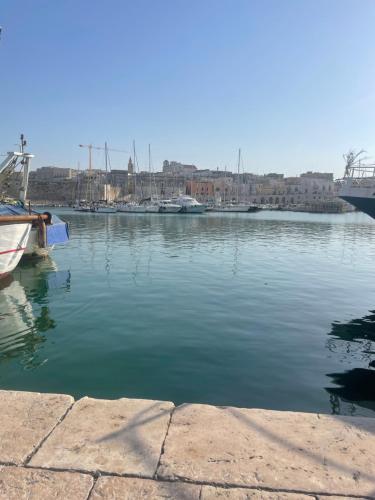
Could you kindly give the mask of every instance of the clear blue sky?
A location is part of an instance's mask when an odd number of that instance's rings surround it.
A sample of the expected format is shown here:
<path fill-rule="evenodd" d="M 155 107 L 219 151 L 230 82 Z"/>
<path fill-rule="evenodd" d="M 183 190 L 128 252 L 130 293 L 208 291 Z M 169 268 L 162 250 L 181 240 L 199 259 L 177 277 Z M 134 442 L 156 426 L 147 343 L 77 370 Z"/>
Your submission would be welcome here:
<path fill-rule="evenodd" d="M 375 156 L 375 35 L 375 0 L 61 0 L 0 0 L 0 24 L 3 28 L 0 44 L 0 152 L 11 149 L 21 131 L 27 135 L 31 149 L 37 156 L 33 166 L 53 164 L 60 166 L 86 166 L 87 154 L 76 146 L 80 143 L 103 144 L 106 139 L 111 147 L 130 150 L 132 139 L 136 140 L 138 156 L 142 162 L 147 162 L 147 143 L 151 143 L 155 168 L 165 159 L 193 163 L 201 168 L 234 167 L 238 147 L 242 146 L 245 170 L 259 173 L 275 171 L 293 175 L 311 169 L 343 173 L 342 154 L 352 147 L 366 149 Z M 112 154 L 113 167 L 124 168 L 128 159 L 123 155 Z M 102 163 L 102 155 L 95 155 L 96 167 Z"/>

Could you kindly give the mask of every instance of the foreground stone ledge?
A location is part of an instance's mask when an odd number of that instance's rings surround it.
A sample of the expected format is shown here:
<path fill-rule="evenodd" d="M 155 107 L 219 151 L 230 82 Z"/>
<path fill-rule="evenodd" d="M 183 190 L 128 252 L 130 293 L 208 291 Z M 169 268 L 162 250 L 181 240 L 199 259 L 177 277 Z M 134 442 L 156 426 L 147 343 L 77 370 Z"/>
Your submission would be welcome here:
<path fill-rule="evenodd" d="M 214 407 L 205 405 L 183 405 L 174 411 L 157 475 L 165 479 L 213 483 L 225 486 L 246 486 L 256 488 L 263 487 L 278 490 L 302 491 L 308 493 L 374 497 L 375 493 L 375 419 L 342 417 L 301 413 Z"/>
<path fill-rule="evenodd" d="M 315 497 L 298 493 L 289 493 L 273 491 L 272 492 L 240 488 L 230 488 L 226 489 L 218 487 L 207 486 L 203 486 L 201 492 L 200 500 L 214 500 L 218 499 L 227 500 L 225 499 L 234 500 L 306 500 L 315 500 Z M 342 496 L 340 500 L 345 500 Z"/>
<path fill-rule="evenodd" d="M 0 467 L 0 500 L 40 500 L 44 499 L 67 500 L 85 500 L 87 499 L 93 484 L 93 478 L 89 475 L 67 472 L 54 472 L 47 470 L 41 470 L 28 468 L 9 466 L 11 467 Z"/>
<path fill-rule="evenodd" d="M 98 400 L 85 397 L 77 402 L 64 420 L 46 441 L 30 462 L 31 465 L 41 467 L 96 472 L 103 472 L 133 475 L 145 477 L 152 477 L 155 473 L 170 419 L 171 412 L 174 407 L 173 403 L 156 401 L 130 399 L 108 400 Z"/>
<path fill-rule="evenodd" d="M 26 392 L 0 390 L 0 463 L 22 464 L 31 455 L 41 442 L 52 430 L 64 415 L 73 403 L 74 399 L 67 395 L 45 394 Z"/>
<path fill-rule="evenodd" d="M 185 483 L 163 482 L 145 479 L 110 477 L 100 477 L 95 486 L 89 500 L 119 500 L 156 499 L 199 500 L 201 488 L 200 486 Z"/>

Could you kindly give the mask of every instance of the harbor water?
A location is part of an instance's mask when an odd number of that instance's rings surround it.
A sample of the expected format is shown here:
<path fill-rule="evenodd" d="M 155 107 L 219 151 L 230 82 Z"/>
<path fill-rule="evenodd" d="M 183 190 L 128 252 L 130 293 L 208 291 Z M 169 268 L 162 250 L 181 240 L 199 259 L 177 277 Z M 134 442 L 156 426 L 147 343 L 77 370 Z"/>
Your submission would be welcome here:
<path fill-rule="evenodd" d="M 76 397 L 87 395 L 99 398 L 131 397 L 249 407 L 374 416 L 375 404 L 375 309 L 375 221 L 360 213 L 328 215 L 266 211 L 254 214 L 211 213 L 199 215 L 119 214 L 77 213 L 67 209 L 53 209 L 70 224 L 71 238 L 69 244 L 56 248 L 49 259 L 25 262 L 0 283 L 0 388 L 72 394 Z"/>

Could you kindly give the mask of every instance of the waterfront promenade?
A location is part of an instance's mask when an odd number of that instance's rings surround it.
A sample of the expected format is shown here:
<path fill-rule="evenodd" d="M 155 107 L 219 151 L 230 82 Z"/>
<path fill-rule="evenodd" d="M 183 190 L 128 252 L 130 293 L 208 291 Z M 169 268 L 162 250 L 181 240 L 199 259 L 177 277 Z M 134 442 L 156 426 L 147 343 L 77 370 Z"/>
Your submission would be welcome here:
<path fill-rule="evenodd" d="M 0 499 L 113 499 L 164 498 L 189 499 L 259 499 L 364 498 L 375 498 L 375 419 L 227 407 L 187 404 L 176 407 L 170 402 L 130 399 L 102 400 L 85 397 L 75 402 L 72 396 L 10 391 L 0 391 Z"/>

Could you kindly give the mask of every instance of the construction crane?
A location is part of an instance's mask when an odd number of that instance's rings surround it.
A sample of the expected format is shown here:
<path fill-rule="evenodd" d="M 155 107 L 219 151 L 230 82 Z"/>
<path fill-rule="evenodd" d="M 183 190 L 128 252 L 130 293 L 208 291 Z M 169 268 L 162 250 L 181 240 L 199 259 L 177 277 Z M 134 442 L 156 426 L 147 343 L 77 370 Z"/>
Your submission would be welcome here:
<path fill-rule="evenodd" d="M 107 161 L 107 155 L 108 151 L 118 152 L 123 153 L 128 153 L 128 151 L 116 149 L 111 149 L 107 147 L 107 143 L 105 143 L 105 147 L 101 147 L 95 146 L 91 144 L 87 145 L 79 144 L 79 147 L 84 148 L 88 148 L 89 154 L 89 165 L 88 169 L 91 175 L 92 167 L 92 149 L 99 150 L 104 150 L 106 155 L 106 163 Z"/>

